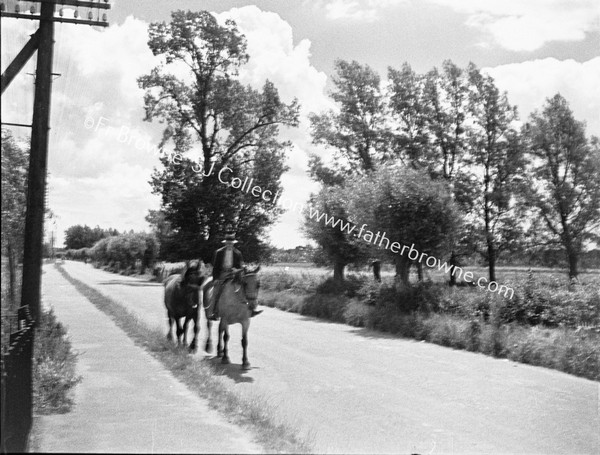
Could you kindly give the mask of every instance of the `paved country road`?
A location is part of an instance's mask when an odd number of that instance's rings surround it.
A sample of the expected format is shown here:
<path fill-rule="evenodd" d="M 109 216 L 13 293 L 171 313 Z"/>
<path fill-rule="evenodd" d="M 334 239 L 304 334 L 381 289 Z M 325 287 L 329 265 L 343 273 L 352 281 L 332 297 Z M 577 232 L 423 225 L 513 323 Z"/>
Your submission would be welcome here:
<path fill-rule="evenodd" d="M 600 454 L 600 383 L 554 371 L 394 337 L 380 333 L 321 321 L 265 307 L 264 313 L 252 319 L 249 335 L 249 359 L 253 368 L 246 372 L 241 371 L 240 325 L 231 329 L 230 356 L 233 364 L 222 368 L 222 373 L 232 388 L 244 394 L 261 396 L 274 406 L 278 415 L 297 428 L 302 435 L 312 435 L 316 451 L 322 453 L 431 453 Z M 90 265 L 68 261 L 63 266 L 68 273 L 124 305 L 149 325 L 167 328 L 161 285 L 96 270 Z"/>

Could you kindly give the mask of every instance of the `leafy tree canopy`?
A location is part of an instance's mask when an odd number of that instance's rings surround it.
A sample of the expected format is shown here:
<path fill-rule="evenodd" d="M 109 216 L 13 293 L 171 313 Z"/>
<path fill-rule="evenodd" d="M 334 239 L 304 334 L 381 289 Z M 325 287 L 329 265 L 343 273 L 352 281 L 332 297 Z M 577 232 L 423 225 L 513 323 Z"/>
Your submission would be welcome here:
<path fill-rule="evenodd" d="M 154 192 L 162 197 L 161 211 L 173 230 L 165 248 L 183 258 L 202 256 L 205 261 L 210 259 L 214 250 L 219 246 L 226 225 L 233 224 L 247 260 L 258 260 L 267 249 L 264 235 L 267 227 L 274 222 L 280 213 L 273 203 L 273 197 L 281 187 L 281 175 L 286 171 L 285 154 L 291 144 L 278 140 L 279 126 L 298 126 L 299 108 L 297 99 L 288 104 L 282 102 L 276 88 L 270 81 L 266 81 L 261 91 L 242 85 L 237 78 L 238 69 L 248 61 L 245 38 L 231 19 L 220 25 L 210 12 L 175 11 L 170 22 L 150 24 L 148 44 L 154 55 L 164 57 L 164 63 L 138 79 L 140 87 L 146 90 L 144 101 L 147 121 L 157 120 L 166 125 L 160 147 L 172 144 L 174 151 L 183 154 L 199 145 L 202 159 L 197 163 L 187 157 L 175 160 L 164 156 L 161 160 L 163 167 L 154 172 L 151 183 Z M 258 197 L 229 185 L 235 177 L 260 187 L 259 195 L 268 190 L 272 197 Z M 175 73 L 186 75 L 179 78 Z"/>

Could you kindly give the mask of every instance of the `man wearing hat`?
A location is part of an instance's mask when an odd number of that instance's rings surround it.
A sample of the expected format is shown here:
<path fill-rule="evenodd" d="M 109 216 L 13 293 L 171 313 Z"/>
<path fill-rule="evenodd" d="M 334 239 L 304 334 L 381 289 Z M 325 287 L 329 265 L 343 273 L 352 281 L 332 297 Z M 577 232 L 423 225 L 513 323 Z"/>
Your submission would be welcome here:
<path fill-rule="evenodd" d="M 213 292 L 214 298 L 214 302 L 212 306 L 213 313 L 210 317 L 211 320 L 218 320 L 217 303 L 222 292 L 225 279 L 229 277 L 233 269 L 242 269 L 244 265 L 242 255 L 240 251 L 233 246 L 238 242 L 235 238 L 235 234 L 232 227 L 228 225 L 224 240 L 221 242 L 226 245 L 217 250 L 214 255 L 213 262 L 213 274 L 214 288 Z M 252 309 L 251 318 L 263 312 L 256 310 L 256 302 Z"/>

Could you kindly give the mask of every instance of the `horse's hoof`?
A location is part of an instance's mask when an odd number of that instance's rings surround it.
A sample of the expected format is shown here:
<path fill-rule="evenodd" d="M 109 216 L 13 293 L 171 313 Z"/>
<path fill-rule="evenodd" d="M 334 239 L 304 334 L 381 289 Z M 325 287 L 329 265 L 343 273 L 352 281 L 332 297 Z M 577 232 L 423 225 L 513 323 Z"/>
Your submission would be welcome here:
<path fill-rule="evenodd" d="M 221 361 L 222 364 L 230 364 L 230 360 L 229 357 L 224 356 Z"/>
<path fill-rule="evenodd" d="M 222 357 L 223 355 L 223 351 L 221 350 L 220 349 L 217 353 L 217 357 Z"/>
<path fill-rule="evenodd" d="M 196 345 L 190 345 L 189 348 L 189 352 L 191 353 L 195 353 L 197 352 L 197 348 Z"/>
<path fill-rule="evenodd" d="M 209 353 L 213 350 L 212 343 L 206 343 L 205 350 L 208 354 Z"/>
<path fill-rule="evenodd" d="M 251 366 L 249 362 L 246 362 L 242 364 L 242 370 L 247 370 L 251 369 Z"/>

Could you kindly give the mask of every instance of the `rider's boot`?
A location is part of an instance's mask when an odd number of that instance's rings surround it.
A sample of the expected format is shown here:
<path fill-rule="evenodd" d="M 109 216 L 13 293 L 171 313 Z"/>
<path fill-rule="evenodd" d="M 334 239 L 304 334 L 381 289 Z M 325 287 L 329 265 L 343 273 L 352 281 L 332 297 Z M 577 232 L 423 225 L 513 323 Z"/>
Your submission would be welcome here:
<path fill-rule="evenodd" d="M 224 286 L 219 286 L 217 290 L 216 294 L 214 297 L 214 302 L 212 310 L 212 314 L 207 318 L 210 320 L 215 321 L 219 320 L 218 310 L 218 306 L 217 304 L 220 298 L 223 287 Z"/>

